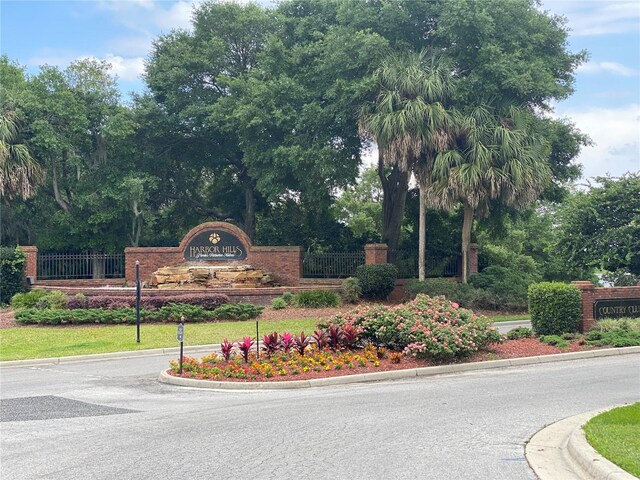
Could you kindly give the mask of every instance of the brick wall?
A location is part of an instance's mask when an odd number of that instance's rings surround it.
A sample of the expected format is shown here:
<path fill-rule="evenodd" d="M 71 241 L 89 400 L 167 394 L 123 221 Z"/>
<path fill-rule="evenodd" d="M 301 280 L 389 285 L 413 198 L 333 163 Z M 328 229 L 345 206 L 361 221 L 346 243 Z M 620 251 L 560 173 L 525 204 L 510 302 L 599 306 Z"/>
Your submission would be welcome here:
<path fill-rule="evenodd" d="M 369 265 L 372 264 L 380 264 L 387 263 L 387 256 L 388 246 L 385 244 L 368 244 L 364 246 L 365 254 L 365 264 Z"/>
<path fill-rule="evenodd" d="M 640 299 L 640 286 L 624 287 L 615 287 L 605 288 L 595 287 L 591 282 L 585 281 L 574 281 L 572 283 L 580 288 L 582 293 L 582 317 L 581 332 L 586 332 L 592 328 L 595 323 L 594 308 L 594 304 L 597 300 L 618 299 Z"/>
<path fill-rule="evenodd" d="M 33 246 L 20 246 L 20 248 L 24 253 L 26 258 L 25 265 L 25 277 L 34 277 L 34 281 L 37 277 L 37 259 L 38 251 L 37 247 Z"/>
<path fill-rule="evenodd" d="M 469 246 L 468 267 L 468 274 L 470 275 L 478 272 L 478 244 L 472 242 Z M 462 270 L 460 265 L 458 269 L 458 274 L 461 276 Z"/>
<path fill-rule="evenodd" d="M 220 265 L 250 265 L 255 268 L 265 270 L 272 273 L 277 283 L 289 286 L 298 286 L 302 273 L 302 248 L 295 246 L 253 246 L 245 233 L 237 227 L 223 222 L 209 222 L 197 226 L 186 234 L 178 247 L 130 247 L 125 250 L 125 277 L 128 285 L 135 285 L 135 271 L 136 261 L 140 261 L 140 276 L 142 281 L 150 283 L 152 273 L 162 267 L 169 266 L 181 266 L 193 264 Z M 206 260 L 198 262 L 190 262 L 185 259 L 184 252 L 191 239 L 206 229 L 214 229 L 225 230 L 238 238 L 245 247 L 247 254 L 246 259 L 233 261 L 215 260 Z"/>
<path fill-rule="evenodd" d="M 247 262 L 255 268 L 266 270 L 272 273 L 277 283 L 290 286 L 298 286 L 302 277 L 303 259 L 303 251 L 301 247 L 295 246 L 252 246 L 248 252 Z"/>

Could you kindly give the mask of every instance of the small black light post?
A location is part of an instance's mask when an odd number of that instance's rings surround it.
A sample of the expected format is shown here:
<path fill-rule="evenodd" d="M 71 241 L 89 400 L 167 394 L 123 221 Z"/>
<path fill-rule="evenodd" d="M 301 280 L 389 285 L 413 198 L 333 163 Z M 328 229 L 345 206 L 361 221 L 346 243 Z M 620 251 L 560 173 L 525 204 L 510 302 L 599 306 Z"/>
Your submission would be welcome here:
<path fill-rule="evenodd" d="M 259 358 L 259 335 L 258 320 L 256 320 L 256 353 L 258 360 Z"/>
<path fill-rule="evenodd" d="M 140 274 L 140 270 L 139 261 L 136 261 L 136 321 L 137 343 L 140 343 L 140 309 L 141 289 Z"/>
<path fill-rule="evenodd" d="M 180 343 L 180 348 L 179 369 L 179 374 L 182 375 L 183 369 L 183 350 L 184 328 L 184 316 L 181 316 L 180 322 L 178 323 L 177 332 L 177 339 Z"/>

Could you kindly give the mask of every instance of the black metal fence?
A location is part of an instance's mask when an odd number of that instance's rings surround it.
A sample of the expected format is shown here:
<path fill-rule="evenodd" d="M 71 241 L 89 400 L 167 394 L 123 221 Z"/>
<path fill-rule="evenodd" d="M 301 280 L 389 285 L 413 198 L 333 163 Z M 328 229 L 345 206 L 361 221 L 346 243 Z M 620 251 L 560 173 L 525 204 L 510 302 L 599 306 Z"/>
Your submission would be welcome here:
<path fill-rule="evenodd" d="M 388 262 L 396 265 L 398 269 L 398 278 L 418 278 L 418 252 L 405 250 L 388 250 L 387 256 Z M 458 256 L 444 257 L 437 257 L 427 255 L 425 263 L 426 270 L 424 275 L 428 278 L 453 277 L 458 276 Z"/>
<path fill-rule="evenodd" d="M 308 278 L 345 278 L 355 276 L 357 267 L 365 263 L 365 256 L 364 251 L 354 252 L 309 253 L 305 255 L 303 262 L 303 277 Z"/>
<path fill-rule="evenodd" d="M 125 269 L 124 254 L 120 253 L 96 253 L 82 252 L 80 253 L 43 253 L 38 255 L 37 275 L 38 279 L 46 280 L 67 279 L 91 279 L 114 278 L 123 278 L 125 274 Z"/>

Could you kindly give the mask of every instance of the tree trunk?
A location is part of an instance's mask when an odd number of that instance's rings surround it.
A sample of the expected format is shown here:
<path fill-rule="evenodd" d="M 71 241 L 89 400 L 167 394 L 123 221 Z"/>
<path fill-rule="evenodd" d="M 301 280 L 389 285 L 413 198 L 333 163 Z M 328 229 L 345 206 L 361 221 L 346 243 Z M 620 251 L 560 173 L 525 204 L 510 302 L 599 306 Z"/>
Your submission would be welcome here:
<path fill-rule="evenodd" d="M 425 263 L 426 241 L 426 193 L 424 187 L 420 186 L 419 191 L 419 245 L 418 262 L 419 280 L 421 281 L 425 279 Z"/>
<path fill-rule="evenodd" d="M 100 252 L 94 250 L 92 253 L 92 279 L 101 279 L 105 278 L 105 256 Z"/>
<path fill-rule="evenodd" d="M 244 231 L 253 242 L 255 235 L 255 226 L 256 204 L 255 190 L 252 183 L 247 183 L 244 185 L 245 193 L 245 201 L 244 224 Z"/>
<path fill-rule="evenodd" d="M 393 167 L 388 177 L 385 174 L 382 154 L 379 153 L 378 164 L 378 174 L 381 181 L 383 192 L 382 215 L 382 241 L 387 244 L 389 252 L 398 248 L 405 207 L 410 172 L 403 172 L 397 165 Z"/>
<path fill-rule="evenodd" d="M 469 249 L 473 222 L 474 210 L 466 201 L 464 207 L 464 212 L 462 234 L 462 282 L 467 284 L 468 276 L 468 267 Z"/>

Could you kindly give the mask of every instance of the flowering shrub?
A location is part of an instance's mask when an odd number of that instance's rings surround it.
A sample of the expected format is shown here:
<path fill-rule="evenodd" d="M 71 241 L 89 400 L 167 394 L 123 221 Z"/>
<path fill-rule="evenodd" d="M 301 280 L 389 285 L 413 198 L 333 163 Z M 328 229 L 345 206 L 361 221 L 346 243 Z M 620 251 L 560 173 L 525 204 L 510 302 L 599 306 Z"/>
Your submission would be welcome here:
<path fill-rule="evenodd" d="M 333 324 L 344 325 L 351 324 L 362 329 L 361 340 L 419 357 L 441 359 L 466 356 L 491 343 L 501 341 L 502 337 L 491 325 L 489 320 L 475 315 L 471 311 L 459 308 L 458 304 L 448 301 L 443 297 L 432 298 L 425 295 L 418 295 L 413 301 L 393 307 L 378 305 L 358 309 L 348 313 L 336 315 L 327 325 L 319 324 L 321 328 Z"/>

